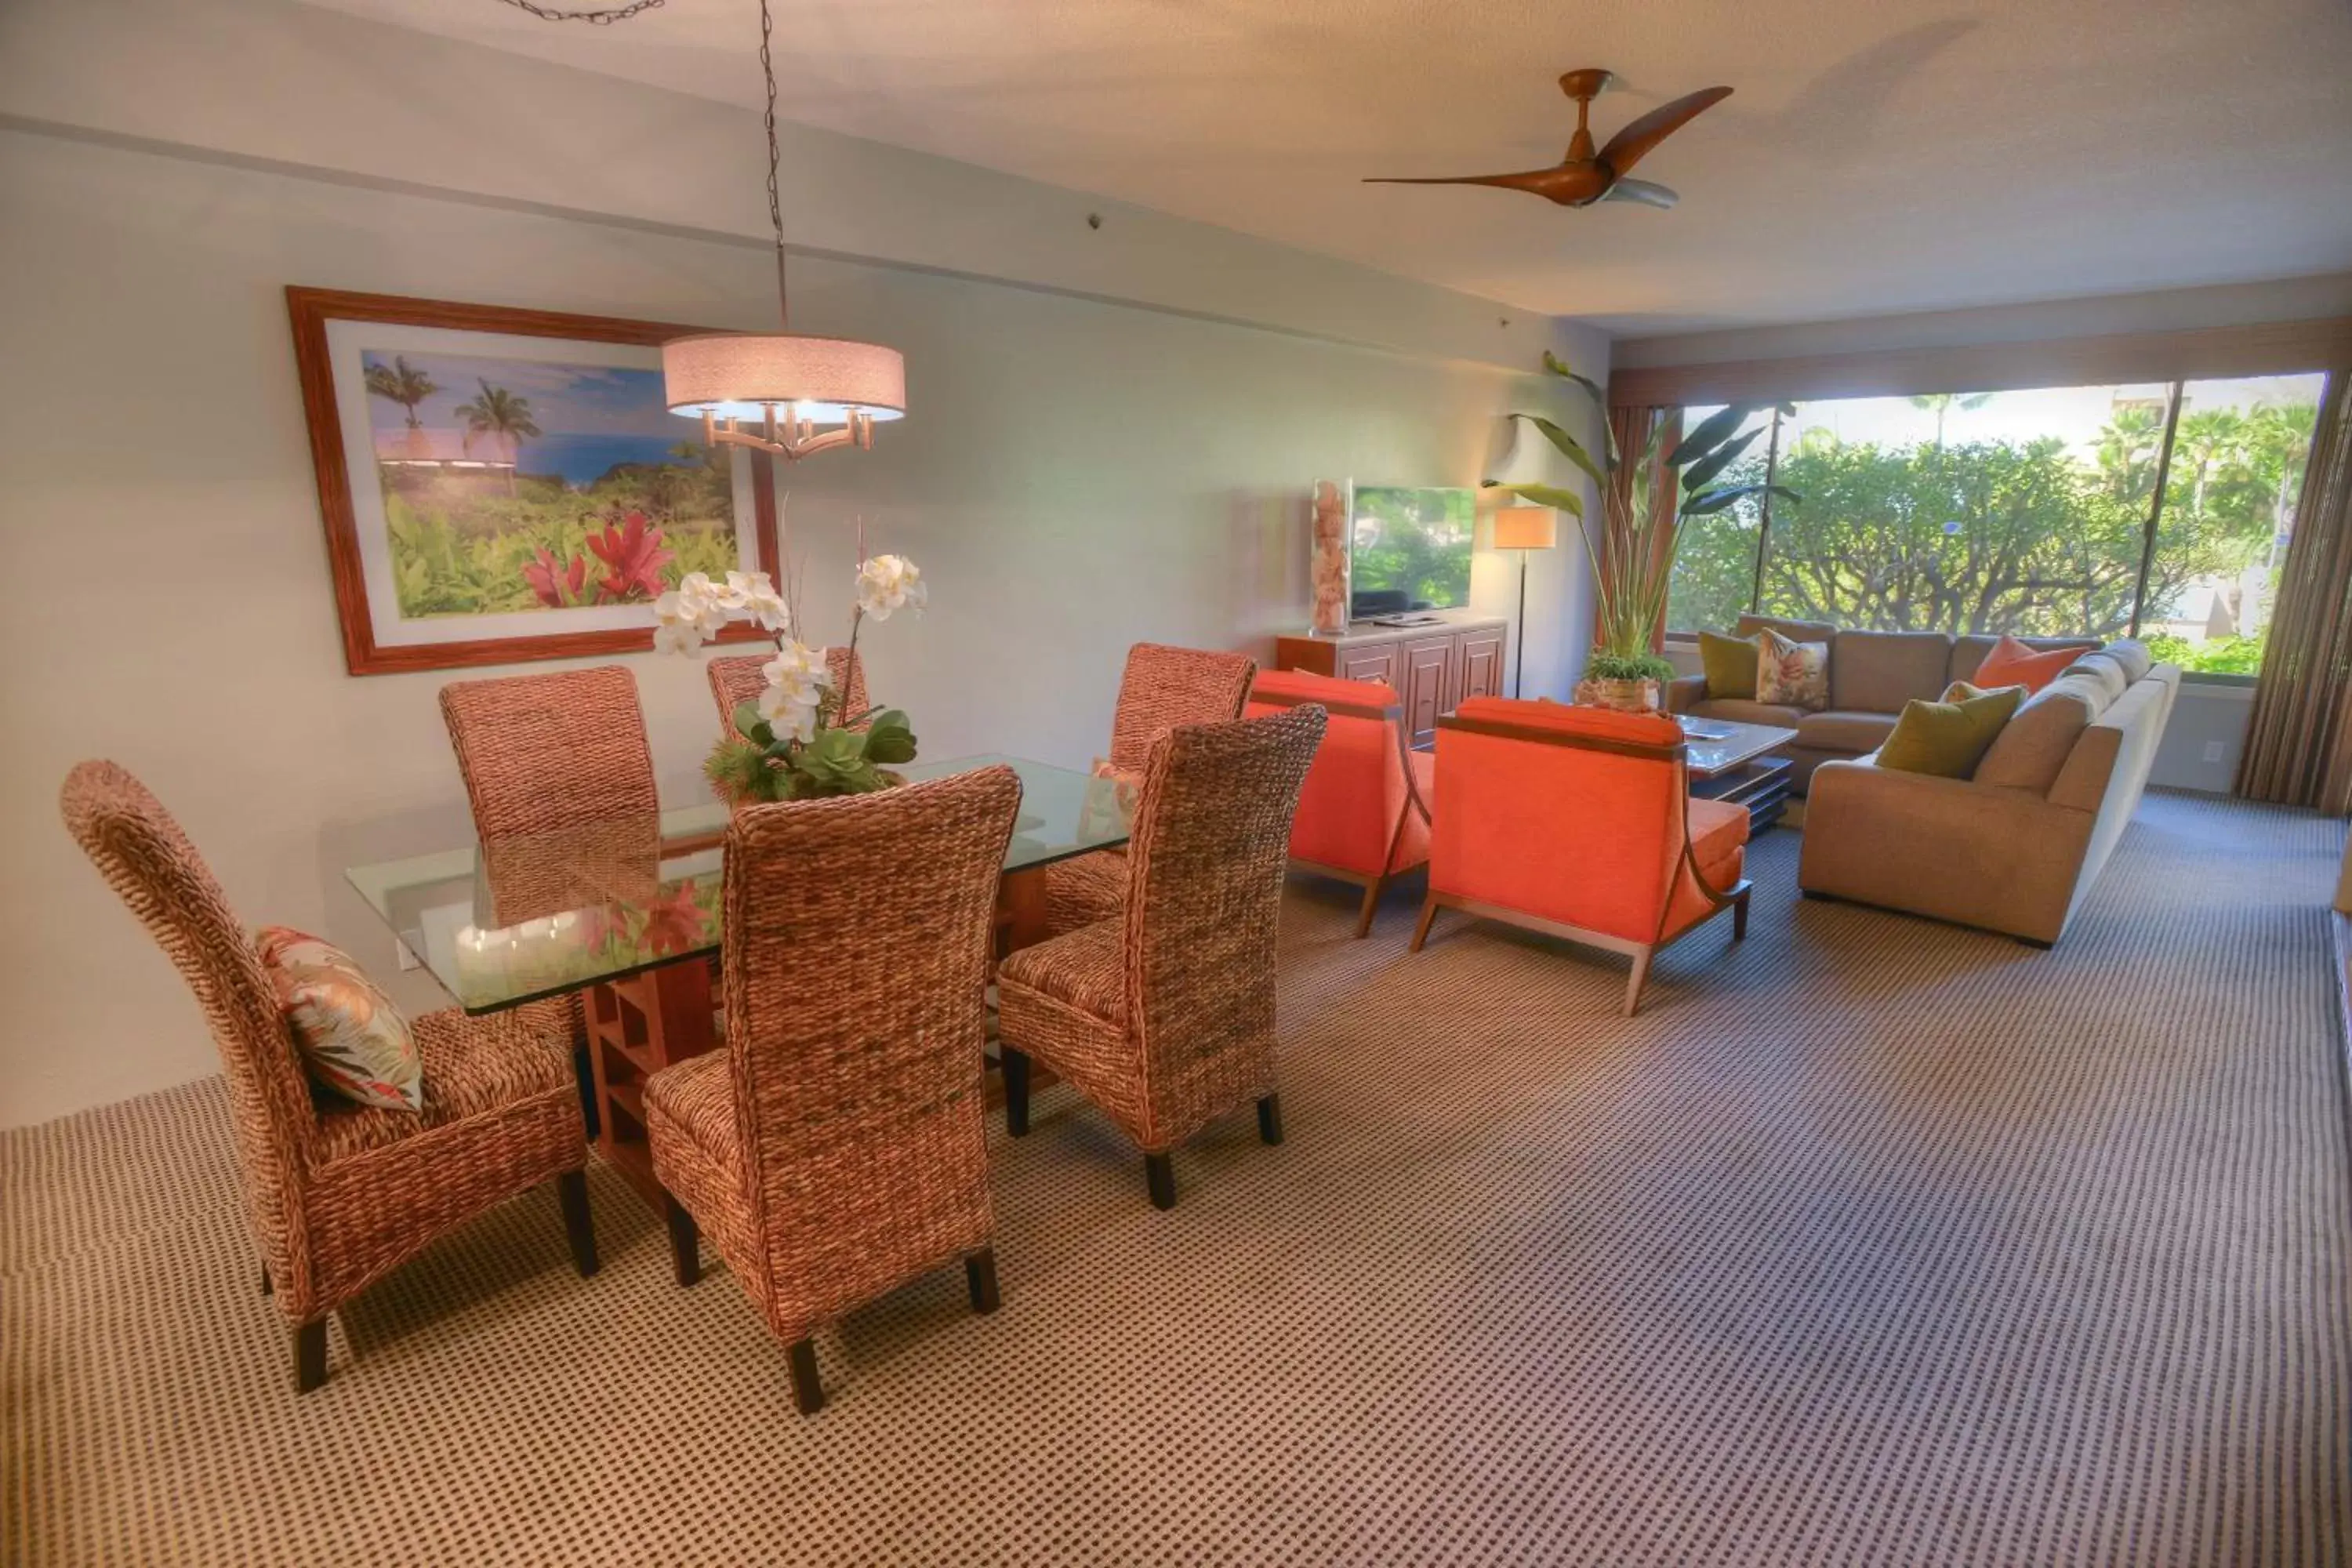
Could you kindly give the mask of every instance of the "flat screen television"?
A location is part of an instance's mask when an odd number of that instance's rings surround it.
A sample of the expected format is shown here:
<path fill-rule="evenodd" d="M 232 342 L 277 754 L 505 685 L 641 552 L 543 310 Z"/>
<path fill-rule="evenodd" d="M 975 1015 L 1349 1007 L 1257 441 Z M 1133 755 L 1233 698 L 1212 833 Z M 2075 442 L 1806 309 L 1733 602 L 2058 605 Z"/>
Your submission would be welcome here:
<path fill-rule="evenodd" d="M 1350 484 L 1349 513 L 1350 618 L 1360 619 L 1420 611 L 1456 608 L 1468 605 L 1475 513 L 1475 490 L 1465 488 L 1419 488 Z"/>

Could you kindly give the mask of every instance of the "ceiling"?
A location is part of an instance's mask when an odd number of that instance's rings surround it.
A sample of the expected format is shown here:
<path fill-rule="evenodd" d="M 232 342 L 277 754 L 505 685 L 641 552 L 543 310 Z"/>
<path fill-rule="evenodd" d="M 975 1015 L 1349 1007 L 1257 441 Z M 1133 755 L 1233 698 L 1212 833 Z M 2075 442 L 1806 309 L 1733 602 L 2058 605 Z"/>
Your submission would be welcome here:
<path fill-rule="evenodd" d="M 1626 333 L 1664 332 L 2276 278 L 2352 268 L 2352 6 L 2339 0 L 776 0 L 782 110 L 789 118 L 1169 212 Z M 749 0 L 676 0 L 613 27 L 548 24 L 493 0 L 313 0 L 332 8 L 730 102 L 759 103 L 755 11 Z M 1367 174 L 1454 174 L 1539 166 L 1558 160 L 1575 121 L 1554 78 L 1585 64 L 1614 68 L 1622 84 L 1593 106 L 1597 138 L 1663 100 L 1720 82 L 1737 92 L 1651 153 L 1638 172 L 1683 194 L 1671 214 L 1624 203 L 1570 211 L 1516 192 L 1362 185 Z"/>

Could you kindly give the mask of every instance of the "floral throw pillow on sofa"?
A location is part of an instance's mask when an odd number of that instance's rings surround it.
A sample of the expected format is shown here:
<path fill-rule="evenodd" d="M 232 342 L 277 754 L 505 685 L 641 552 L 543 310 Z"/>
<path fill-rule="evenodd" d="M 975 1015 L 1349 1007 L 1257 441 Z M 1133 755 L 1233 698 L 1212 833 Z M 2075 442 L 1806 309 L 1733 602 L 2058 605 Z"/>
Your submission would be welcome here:
<path fill-rule="evenodd" d="M 324 941 L 289 928 L 270 926 L 256 932 L 256 944 L 308 1073 L 317 1084 L 339 1097 L 359 1104 L 416 1111 L 422 1107 L 421 1059 L 409 1026 L 389 999 L 345 952 Z"/>
<path fill-rule="evenodd" d="M 1811 712 L 1827 708 L 1829 645 L 1820 642 L 1798 643 L 1768 627 L 1759 630 L 1756 700 L 1761 704 L 1797 707 Z"/>

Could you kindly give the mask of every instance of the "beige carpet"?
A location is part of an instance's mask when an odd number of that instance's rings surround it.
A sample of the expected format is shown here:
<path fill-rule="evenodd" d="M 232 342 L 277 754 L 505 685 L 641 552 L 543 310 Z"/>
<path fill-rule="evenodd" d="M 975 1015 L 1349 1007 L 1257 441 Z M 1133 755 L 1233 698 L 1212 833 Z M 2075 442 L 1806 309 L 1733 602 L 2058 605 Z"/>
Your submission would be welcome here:
<path fill-rule="evenodd" d="M 1427 954 L 1406 955 L 1407 903 L 1351 943 L 1347 891 L 1299 886 L 1285 916 L 1286 1147 L 1261 1149 L 1246 1115 L 1179 1159 L 1180 1207 L 1149 1209 L 1139 1164 L 1094 1116 L 1055 1098 L 1031 1139 L 998 1148 L 1003 1310 L 975 1320 L 951 1272 L 861 1313 L 820 1342 L 833 1406 L 814 1421 L 793 1414 L 782 1359 L 723 1269 L 679 1292 L 653 1219 L 616 1179 L 595 1184 L 604 1274 L 571 1274 L 551 1194 L 532 1194 L 411 1266 L 341 1321 L 327 1387 L 299 1401 L 238 1219 L 219 1091 L 203 1084 L 0 1139 L 0 1361 L 6 1417 L 0 1554 L 11 1562 L 898 1563 L 2342 1563 L 2352 1528 L 2352 1218 L 2326 915 L 2342 826 L 2178 796 L 2151 798 L 2076 931 L 2055 952 L 1794 896 L 1794 835 L 1765 839 L 1750 941 L 1705 934 L 1667 956 L 1642 1018 L 1615 1016 L 1623 963 L 1445 921 Z"/>

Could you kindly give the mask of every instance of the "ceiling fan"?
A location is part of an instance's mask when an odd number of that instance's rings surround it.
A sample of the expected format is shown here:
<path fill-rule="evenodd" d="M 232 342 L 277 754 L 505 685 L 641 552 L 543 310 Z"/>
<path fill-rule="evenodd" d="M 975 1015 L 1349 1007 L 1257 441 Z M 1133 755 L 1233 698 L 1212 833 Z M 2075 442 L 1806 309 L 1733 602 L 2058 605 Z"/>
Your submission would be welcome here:
<path fill-rule="evenodd" d="M 1364 183 L 1483 185 L 1529 192 L 1565 206 L 1584 206 L 1601 200 L 1633 201 L 1668 209 L 1679 200 L 1675 192 L 1659 184 L 1625 178 L 1627 171 L 1676 130 L 1732 93 L 1730 87 L 1708 88 L 1657 107 L 1629 123 L 1597 152 L 1587 122 L 1591 102 L 1613 79 L 1606 68 L 1572 69 L 1559 78 L 1561 89 L 1579 105 L 1579 123 L 1565 157 L 1558 165 L 1525 172 L 1444 178 L 1371 178 Z"/>

